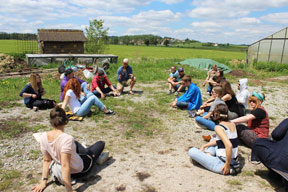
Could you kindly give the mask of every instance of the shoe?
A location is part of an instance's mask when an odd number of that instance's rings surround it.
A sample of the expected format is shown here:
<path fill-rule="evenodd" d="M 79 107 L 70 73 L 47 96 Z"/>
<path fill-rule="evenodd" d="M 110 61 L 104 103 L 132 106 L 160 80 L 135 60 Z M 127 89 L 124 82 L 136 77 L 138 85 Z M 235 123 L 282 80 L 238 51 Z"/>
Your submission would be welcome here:
<path fill-rule="evenodd" d="M 198 116 L 197 111 L 198 110 L 191 110 L 193 111 L 189 111 L 187 112 L 189 117 L 194 118 L 197 116 Z"/>
<path fill-rule="evenodd" d="M 101 154 L 98 158 L 96 162 L 98 165 L 101 165 L 109 159 L 109 152 L 105 152 L 101 153 Z"/>
<path fill-rule="evenodd" d="M 172 92 L 174 91 L 170 90 L 169 91 L 167 94 L 170 95 L 174 93 Z"/>
<path fill-rule="evenodd" d="M 177 96 L 179 95 L 179 92 L 177 90 L 174 95 Z"/>
<path fill-rule="evenodd" d="M 108 110 L 107 114 L 106 112 L 105 115 L 110 116 L 111 115 L 115 115 L 115 112 L 109 109 Z"/>
<path fill-rule="evenodd" d="M 207 136 L 203 135 L 202 137 L 204 141 L 210 142 L 209 141 L 213 138 L 209 135 Z"/>
<path fill-rule="evenodd" d="M 33 109 L 36 113 L 39 109 L 38 107 L 34 106 Z"/>

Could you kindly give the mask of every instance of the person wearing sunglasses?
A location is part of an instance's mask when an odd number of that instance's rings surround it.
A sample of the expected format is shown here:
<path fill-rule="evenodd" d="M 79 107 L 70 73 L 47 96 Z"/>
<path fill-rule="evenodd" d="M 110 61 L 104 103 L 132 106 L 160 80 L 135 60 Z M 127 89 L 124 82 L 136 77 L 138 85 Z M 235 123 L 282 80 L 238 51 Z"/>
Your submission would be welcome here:
<path fill-rule="evenodd" d="M 268 138 L 269 132 L 269 117 L 267 112 L 263 106 L 262 105 L 265 99 L 265 97 L 264 93 L 261 93 L 253 92 L 251 97 L 249 99 L 249 105 L 251 108 L 251 114 L 232 120 L 232 122 L 236 124 L 238 135 L 239 137 L 244 143 L 246 145 L 250 148 L 253 146 L 254 141 L 258 138 Z M 243 125 L 242 123 L 248 123 L 248 126 Z"/>

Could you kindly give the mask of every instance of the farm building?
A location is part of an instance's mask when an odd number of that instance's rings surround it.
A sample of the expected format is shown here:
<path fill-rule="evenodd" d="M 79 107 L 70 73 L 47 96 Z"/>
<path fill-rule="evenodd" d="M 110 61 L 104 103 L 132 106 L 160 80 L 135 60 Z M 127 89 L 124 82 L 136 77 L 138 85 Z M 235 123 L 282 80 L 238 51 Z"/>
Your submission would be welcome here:
<path fill-rule="evenodd" d="M 38 44 L 42 54 L 83 54 L 84 52 L 84 43 L 86 39 L 82 30 L 57 29 L 38 29 Z"/>
<path fill-rule="evenodd" d="M 288 40 L 287 42 L 288 36 L 288 31 L 287 27 L 271 35 L 252 44 L 248 47 L 247 56 L 248 63 L 252 63 L 255 59 L 258 62 L 270 62 L 283 63 L 288 64 Z"/>

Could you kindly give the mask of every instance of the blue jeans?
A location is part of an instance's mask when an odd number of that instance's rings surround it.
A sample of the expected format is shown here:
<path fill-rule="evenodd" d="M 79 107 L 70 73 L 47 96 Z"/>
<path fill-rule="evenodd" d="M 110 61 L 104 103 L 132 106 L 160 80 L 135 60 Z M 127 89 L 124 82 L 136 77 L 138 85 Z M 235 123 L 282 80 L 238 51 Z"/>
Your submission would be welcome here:
<path fill-rule="evenodd" d="M 84 97 L 82 96 L 80 100 L 81 104 L 81 106 L 79 110 L 76 113 L 77 116 L 85 116 L 89 113 L 92 106 L 93 105 L 97 106 L 102 112 L 106 107 L 94 94 L 89 91 L 91 93 L 86 94 L 86 97 Z"/>
<path fill-rule="evenodd" d="M 213 172 L 217 173 L 222 174 L 221 170 L 224 165 L 224 162 L 219 159 L 216 155 L 216 150 L 217 146 L 213 146 L 215 147 L 210 147 L 205 150 L 206 151 L 204 152 L 200 150 L 196 148 L 191 148 L 188 153 L 191 159 L 194 160 L 207 169 Z M 206 154 L 205 152 L 209 152 L 209 153 L 213 155 L 213 156 Z"/>
<path fill-rule="evenodd" d="M 197 116 L 195 119 L 197 123 L 198 123 L 204 126 L 208 129 L 214 131 L 215 129 L 216 124 L 212 121 L 210 120 L 204 119 L 203 117 Z M 207 113 L 202 114 L 205 116 Z"/>

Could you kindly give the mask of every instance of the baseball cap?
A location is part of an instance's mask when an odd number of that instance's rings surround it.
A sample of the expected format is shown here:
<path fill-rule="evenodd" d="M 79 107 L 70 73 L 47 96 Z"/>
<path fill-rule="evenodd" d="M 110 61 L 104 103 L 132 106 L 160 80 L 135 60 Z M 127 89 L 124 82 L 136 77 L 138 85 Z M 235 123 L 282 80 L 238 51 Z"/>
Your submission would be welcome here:
<path fill-rule="evenodd" d="M 179 69 L 178 67 L 178 72 L 184 72 L 184 68 L 180 67 Z"/>

